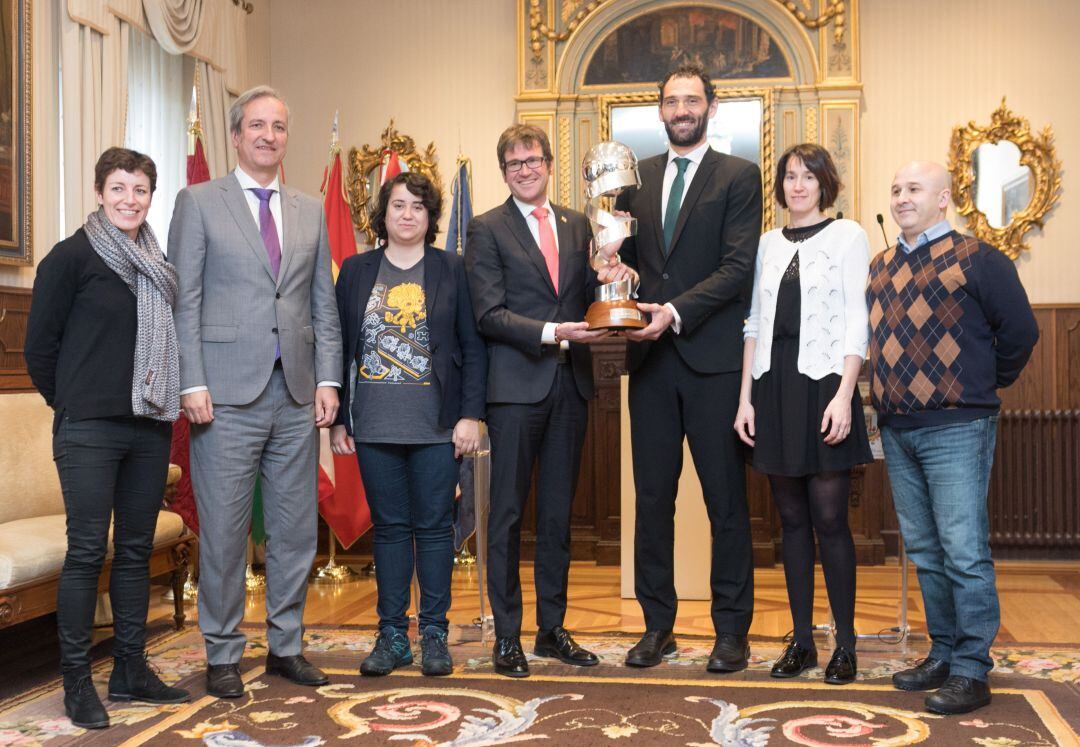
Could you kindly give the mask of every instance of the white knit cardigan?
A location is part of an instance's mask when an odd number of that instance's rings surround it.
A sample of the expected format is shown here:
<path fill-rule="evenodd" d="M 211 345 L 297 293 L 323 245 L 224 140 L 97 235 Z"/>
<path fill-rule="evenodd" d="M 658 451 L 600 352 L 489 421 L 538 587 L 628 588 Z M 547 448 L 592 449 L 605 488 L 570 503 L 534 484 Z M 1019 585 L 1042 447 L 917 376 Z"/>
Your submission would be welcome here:
<path fill-rule="evenodd" d="M 865 293 L 869 269 L 869 247 L 867 235 L 858 222 L 843 219 L 834 221 L 810 238 L 798 243 L 787 240 L 780 229 L 771 230 L 761 237 L 757 254 L 750 314 L 744 325 L 744 339 L 757 339 L 751 373 L 756 380 L 770 368 L 776 303 L 781 279 L 796 252 L 799 254 L 801 307 L 798 371 L 816 381 L 831 373 L 842 374 L 844 358 L 850 355 L 865 357 L 868 344 L 868 316 Z"/>

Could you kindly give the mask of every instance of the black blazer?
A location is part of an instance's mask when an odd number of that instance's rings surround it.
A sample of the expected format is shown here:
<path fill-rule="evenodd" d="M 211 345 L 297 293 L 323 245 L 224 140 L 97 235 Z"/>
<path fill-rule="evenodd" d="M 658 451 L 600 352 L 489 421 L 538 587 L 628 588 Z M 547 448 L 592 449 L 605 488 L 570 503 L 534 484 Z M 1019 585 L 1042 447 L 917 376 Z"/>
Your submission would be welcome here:
<path fill-rule="evenodd" d="M 487 341 L 489 355 L 488 402 L 527 404 L 539 402 L 550 392 L 557 370 L 558 346 L 541 344 L 542 331 L 546 322 L 582 321 L 592 300 L 597 277 L 588 265 L 589 223 L 583 214 L 554 205 L 559 249 L 559 294 L 555 292 L 546 263 L 522 213 L 511 196 L 504 204 L 474 218 L 469 224 L 464 255 L 476 318 L 481 332 Z M 588 344 L 570 343 L 570 355 L 577 389 L 586 400 L 594 394 L 591 355 Z"/>
<path fill-rule="evenodd" d="M 461 417 L 482 419 L 485 415 L 485 397 L 487 373 L 487 355 L 472 313 L 470 296 L 462 261 L 457 255 L 428 245 L 423 253 L 426 305 L 433 370 L 441 388 L 441 403 L 438 421 L 441 427 L 452 428 Z M 346 425 L 349 435 L 353 435 L 349 415 L 351 387 L 350 372 L 351 364 L 362 351 L 362 324 L 364 312 L 385 253 L 385 247 L 348 257 L 343 264 L 336 285 L 337 302 L 343 339 L 343 385 L 341 401 L 336 423 Z"/>
<path fill-rule="evenodd" d="M 673 236 L 672 248 L 666 258 L 663 253 L 662 192 L 668 153 L 643 160 L 638 167 L 642 186 L 624 191 L 616 200 L 616 208 L 630 212 L 639 221 L 637 234 L 623 243 L 620 253 L 622 260 L 640 274 L 639 300 L 661 304 L 672 302 L 682 321 L 681 333 L 673 336 L 675 348 L 686 364 L 699 373 L 737 372 L 742 366 L 742 330 L 750 299 L 756 253 L 761 230 L 762 208 L 761 172 L 756 165 L 744 159 L 720 154 L 709 148 L 704 155 L 685 194 Z M 628 344 L 627 361 L 629 371 L 636 370 L 649 352 L 650 342 Z"/>

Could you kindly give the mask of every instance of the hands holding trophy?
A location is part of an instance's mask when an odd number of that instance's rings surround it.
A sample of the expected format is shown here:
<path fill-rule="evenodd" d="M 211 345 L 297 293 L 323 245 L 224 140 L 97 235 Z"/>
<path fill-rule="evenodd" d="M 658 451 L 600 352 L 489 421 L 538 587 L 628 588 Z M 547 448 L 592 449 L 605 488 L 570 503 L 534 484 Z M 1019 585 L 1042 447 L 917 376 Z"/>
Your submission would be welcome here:
<path fill-rule="evenodd" d="M 613 198 L 627 187 L 640 185 L 636 156 L 628 146 L 616 141 L 606 141 L 594 145 L 585 155 L 581 166 L 585 182 L 586 214 L 594 235 L 589 261 L 591 265 L 601 276 L 619 263 L 617 251 L 623 240 L 636 234 L 637 220 L 629 216 L 611 213 L 603 207 L 604 198 Z M 595 292 L 595 302 L 588 308 L 585 319 L 590 330 L 619 330 L 644 328 L 647 323 L 634 298 L 637 282 L 632 272 L 623 267 L 622 277 L 598 286 Z"/>

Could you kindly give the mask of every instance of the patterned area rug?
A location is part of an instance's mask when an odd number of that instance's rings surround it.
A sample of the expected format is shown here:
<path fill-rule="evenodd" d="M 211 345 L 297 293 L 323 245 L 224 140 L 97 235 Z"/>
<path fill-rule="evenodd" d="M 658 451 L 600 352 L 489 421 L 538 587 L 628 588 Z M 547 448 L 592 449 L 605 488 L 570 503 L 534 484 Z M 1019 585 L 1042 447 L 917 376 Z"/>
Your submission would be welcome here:
<path fill-rule="evenodd" d="M 601 656 L 601 666 L 584 670 L 530 657 L 533 677 L 514 681 L 493 674 L 488 649 L 473 629 L 454 629 L 451 650 L 456 666 L 453 677 L 424 679 L 415 665 L 384 678 L 361 678 L 356 671 L 361 657 L 372 644 L 373 632 L 352 628 L 308 630 L 308 657 L 331 674 L 330 686 L 302 688 L 264 673 L 265 637 L 251 628 L 243 669 L 248 691 L 242 699 L 223 701 L 204 696 L 204 651 L 197 631 L 190 630 L 158 642 L 150 653 L 163 679 L 191 689 L 195 700 L 177 707 L 108 702 L 112 728 L 88 733 L 63 718 L 59 683 L 42 686 L 0 703 L 0 745 L 135 744 L 238 747 L 382 743 L 391 740 L 420 745 L 488 745 L 544 739 L 547 744 L 771 745 L 979 745 L 983 747 L 1018 747 L 1080 744 L 1080 653 L 1058 649 L 995 649 L 994 700 L 990 707 L 968 716 L 941 718 L 922 711 L 922 694 L 894 691 L 887 677 L 913 660 L 889 651 L 860 650 L 860 678 L 853 686 L 824 686 L 820 668 L 794 680 L 778 681 L 767 676 L 780 645 L 754 642 L 751 667 L 735 675 L 715 676 L 704 673 L 710 641 L 683 637 L 676 658 L 648 671 L 623 668 L 622 657 L 634 639 L 626 635 L 580 636 L 578 640 Z M 100 692 L 104 693 L 110 665 L 106 660 L 95 672 Z"/>

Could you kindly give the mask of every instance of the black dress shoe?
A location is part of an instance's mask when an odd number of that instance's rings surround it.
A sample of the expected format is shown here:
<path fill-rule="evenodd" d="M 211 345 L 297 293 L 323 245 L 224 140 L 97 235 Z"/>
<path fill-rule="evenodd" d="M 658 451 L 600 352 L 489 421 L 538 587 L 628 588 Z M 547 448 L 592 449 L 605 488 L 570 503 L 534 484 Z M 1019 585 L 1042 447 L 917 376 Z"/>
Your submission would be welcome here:
<path fill-rule="evenodd" d="M 907 691 L 914 691 L 933 690 L 941 687 L 949 676 L 950 670 L 949 662 L 928 657 L 914 667 L 895 673 L 892 677 L 892 683 L 895 688 Z"/>
<path fill-rule="evenodd" d="M 854 652 L 842 646 L 838 646 L 833 653 L 832 657 L 825 671 L 824 683 L 835 685 L 843 685 L 851 683 L 856 679 L 857 669 L 857 658 Z"/>
<path fill-rule="evenodd" d="M 991 701 L 991 693 L 988 682 L 957 675 L 950 675 L 937 691 L 927 696 L 925 700 L 926 709 L 934 713 L 949 715 L 966 713 L 988 705 Z"/>
<path fill-rule="evenodd" d="M 497 637 L 493 652 L 493 662 L 496 673 L 509 677 L 520 678 L 529 676 L 529 669 L 527 660 L 522 648 L 519 637 Z"/>
<path fill-rule="evenodd" d="M 637 644 L 628 651 L 625 660 L 626 666 L 639 667 L 651 667 L 660 664 L 664 657 L 675 655 L 676 645 L 672 630 L 655 630 L 646 632 Z"/>
<path fill-rule="evenodd" d="M 222 665 L 207 665 L 207 693 L 217 698 L 237 698 L 242 696 L 244 692 L 244 685 L 240 675 L 239 664 L 226 664 Z"/>
<path fill-rule="evenodd" d="M 266 658 L 266 673 L 282 676 L 296 684 L 307 686 L 319 686 L 328 684 L 329 678 L 319 669 L 306 660 L 303 655 L 296 655 L 279 657 L 269 652 Z"/>
<path fill-rule="evenodd" d="M 534 648 L 534 655 L 542 657 L 556 658 L 566 664 L 577 666 L 593 666 L 599 663 L 598 656 L 578 645 L 567 630 L 560 625 L 548 631 L 538 631 Z"/>
<path fill-rule="evenodd" d="M 771 676 L 775 678 L 790 678 L 798 676 L 801 672 L 817 666 L 817 653 L 816 648 L 806 648 L 793 639 L 781 655 L 774 663 L 771 670 Z"/>
<path fill-rule="evenodd" d="M 739 671 L 747 667 L 750 649 L 746 636 L 726 633 L 719 633 L 706 667 L 707 671 L 717 673 L 722 673 Z"/>
<path fill-rule="evenodd" d="M 188 690 L 167 686 L 148 662 L 145 652 L 121 658 L 114 658 L 114 667 L 109 679 L 108 694 L 109 699 L 115 701 L 139 701 L 154 704 L 173 704 L 187 702 L 190 698 Z"/>

